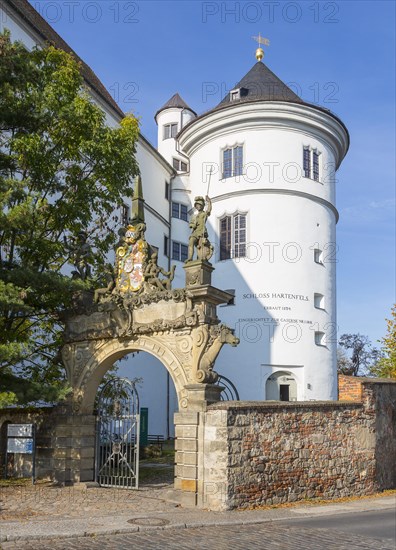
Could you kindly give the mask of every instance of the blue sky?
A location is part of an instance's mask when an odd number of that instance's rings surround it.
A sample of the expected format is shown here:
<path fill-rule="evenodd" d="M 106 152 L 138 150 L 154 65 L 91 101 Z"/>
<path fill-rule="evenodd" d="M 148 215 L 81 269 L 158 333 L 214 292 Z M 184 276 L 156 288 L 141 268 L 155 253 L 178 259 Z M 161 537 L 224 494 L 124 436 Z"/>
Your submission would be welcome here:
<path fill-rule="evenodd" d="M 329 108 L 342 119 L 350 131 L 352 146 L 338 173 L 337 204 L 340 214 L 337 235 L 339 248 L 337 284 L 339 333 L 358 332 L 368 335 L 373 342 L 385 334 L 385 320 L 395 299 L 395 5 L 392 1 L 301 1 L 297 2 L 267 1 L 216 2 L 186 1 L 63 1 L 31 0 L 31 2 L 80 56 L 89 64 L 125 111 L 131 111 L 140 117 L 143 134 L 156 145 L 155 112 L 177 91 L 197 113 L 201 113 L 218 103 L 223 96 L 254 64 L 255 43 L 251 37 L 260 33 L 271 40 L 264 61 L 286 83 L 307 101 Z"/>

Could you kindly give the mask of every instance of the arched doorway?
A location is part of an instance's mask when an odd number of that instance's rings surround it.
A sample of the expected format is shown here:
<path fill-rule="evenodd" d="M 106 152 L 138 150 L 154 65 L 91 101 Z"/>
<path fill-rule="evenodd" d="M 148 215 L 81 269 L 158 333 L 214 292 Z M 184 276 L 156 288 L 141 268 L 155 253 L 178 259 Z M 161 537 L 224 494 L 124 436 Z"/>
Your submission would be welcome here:
<path fill-rule="evenodd" d="M 287 401 L 297 401 L 297 383 L 295 377 L 291 372 L 283 371 L 278 371 L 269 376 L 266 382 L 266 400 Z"/>

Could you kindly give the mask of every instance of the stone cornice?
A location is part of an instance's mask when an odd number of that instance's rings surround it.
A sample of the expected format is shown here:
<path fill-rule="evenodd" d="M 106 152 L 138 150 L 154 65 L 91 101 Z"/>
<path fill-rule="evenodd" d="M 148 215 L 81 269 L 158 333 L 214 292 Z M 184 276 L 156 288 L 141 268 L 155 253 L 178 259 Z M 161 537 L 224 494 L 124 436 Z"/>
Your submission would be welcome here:
<path fill-rule="evenodd" d="M 339 219 L 339 215 L 338 211 L 332 203 L 315 195 L 296 190 L 276 188 L 260 188 L 256 189 L 244 189 L 230 192 L 212 197 L 211 199 L 213 203 L 239 196 L 263 194 L 275 194 L 295 196 L 308 199 L 324 206 L 333 212 L 337 223 Z"/>
<path fill-rule="evenodd" d="M 304 104 L 297 104 L 285 102 L 257 102 L 240 104 L 209 113 L 202 117 L 194 120 L 181 131 L 178 136 L 179 145 L 186 155 L 190 156 L 206 143 L 210 142 L 213 138 L 229 133 L 230 129 L 234 132 L 247 130 L 274 129 L 301 132 L 325 141 L 333 151 L 336 163 L 336 168 L 338 168 L 349 147 L 349 135 L 344 125 L 334 116 L 330 113 Z"/>

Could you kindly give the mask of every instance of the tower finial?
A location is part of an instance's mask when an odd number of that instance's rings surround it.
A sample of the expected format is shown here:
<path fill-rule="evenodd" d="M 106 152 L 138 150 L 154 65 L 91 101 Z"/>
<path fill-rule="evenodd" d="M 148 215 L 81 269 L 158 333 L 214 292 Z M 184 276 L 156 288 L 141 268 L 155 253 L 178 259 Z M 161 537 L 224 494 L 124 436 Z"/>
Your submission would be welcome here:
<path fill-rule="evenodd" d="M 258 36 L 255 36 L 251 37 L 257 42 L 258 42 L 259 46 L 257 49 L 255 54 L 256 56 L 257 61 L 262 61 L 262 60 L 264 56 L 264 51 L 261 47 L 262 44 L 268 46 L 270 45 L 269 39 L 263 38 L 262 39 L 261 34 L 260 32 Z"/>

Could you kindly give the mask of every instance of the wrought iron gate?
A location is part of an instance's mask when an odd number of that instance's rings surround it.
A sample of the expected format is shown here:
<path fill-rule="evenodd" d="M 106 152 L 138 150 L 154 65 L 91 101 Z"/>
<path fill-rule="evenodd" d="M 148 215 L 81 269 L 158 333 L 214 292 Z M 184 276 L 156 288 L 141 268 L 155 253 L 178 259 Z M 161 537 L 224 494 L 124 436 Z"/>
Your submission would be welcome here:
<path fill-rule="evenodd" d="M 95 465 L 97 482 L 103 487 L 138 488 L 139 478 L 139 429 L 140 425 L 139 406 L 139 397 L 134 383 L 126 378 L 116 378 L 108 381 L 103 387 L 99 395 L 98 402 L 96 460 Z"/>
<path fill-rule="evenodd" d="M 239 400 L 239 394 L 237 389 L 233 382 L 227 378 L 219 374 L 217 379 L 216 384 L 222 386 L 223 389 L 220 395 L 220 399 L 225 401 L 230 400 Z"/>

